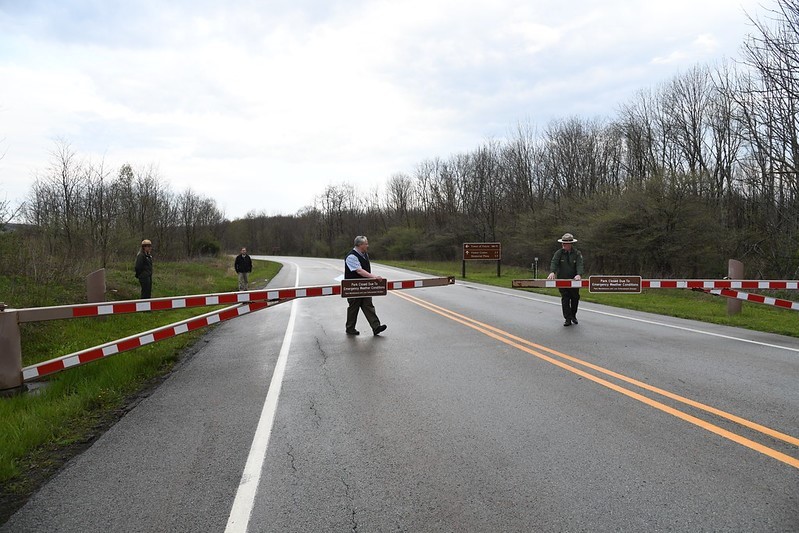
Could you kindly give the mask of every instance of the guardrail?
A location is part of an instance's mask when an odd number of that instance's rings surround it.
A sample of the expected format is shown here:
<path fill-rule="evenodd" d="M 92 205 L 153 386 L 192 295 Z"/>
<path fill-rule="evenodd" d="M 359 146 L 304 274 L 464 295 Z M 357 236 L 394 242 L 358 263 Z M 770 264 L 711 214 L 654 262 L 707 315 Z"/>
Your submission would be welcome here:
<path fill-rule="evenodd" d="M 26 382 L 37 380 L 58 372 L 179 335 L 299 298 L 342 295 L 342 285 L 317 286 L 195 295 L 101 303 L 79 304 L 35 308 L 13 309 L 0 309 L 0 391 L 18 389 Z M 187 319 L 22 368 L 21 342 L 19 324 L 27 322 L 106 316 L 142 312 L 162 311 L 219 305 L 234 304 L 226 308 Z M 386 281 L 386 290 L 397 290 L 441 286 L 454 284 L 454 277 L 392 281 Z"/>

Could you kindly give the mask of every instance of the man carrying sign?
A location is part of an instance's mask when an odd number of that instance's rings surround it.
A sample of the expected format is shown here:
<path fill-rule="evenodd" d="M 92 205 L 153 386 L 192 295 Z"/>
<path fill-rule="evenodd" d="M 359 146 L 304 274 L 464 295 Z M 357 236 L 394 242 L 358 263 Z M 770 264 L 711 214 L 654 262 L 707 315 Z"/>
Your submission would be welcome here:
<path fill-rule="evenodd" d="M 382 277 L 372 274 L 368 253 L 368 239 L 364 236 L 357 236 L 354 241 L 354 247 L 345 258 L 345 279 L 370 278 L 382 280 Z M 347 310 L 346 335 L 359 335 L 359 331 L 355 329 L 359 310 L 363 312 L 373 330 L 373 334 L 377 335 L 386 330 L 387 326 L 380 323 L 370 296 L 361 298 L 348 298 L 349 305 Z"/>

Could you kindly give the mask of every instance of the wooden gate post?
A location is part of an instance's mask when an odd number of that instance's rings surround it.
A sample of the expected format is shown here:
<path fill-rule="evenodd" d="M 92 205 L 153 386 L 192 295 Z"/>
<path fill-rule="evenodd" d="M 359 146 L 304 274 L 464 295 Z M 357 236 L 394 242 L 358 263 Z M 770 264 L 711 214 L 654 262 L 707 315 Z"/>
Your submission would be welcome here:
<path fill-rule="evenodd" d="M 17 312 L 0 309 L 0 396 L 15 392 L 23 386 L 22 369 L 21 338 Z"/>
<path fill-rule="evenodd" d="M 733 259 L 729 259 L 728 264 L 728 278 L 735 280 L 744 278 L 744 266 L 742 262 Z M 727 313 L 729 317 L 740 313 L 742 309 L 742 301 L 736 298 L 727 298 Z"/>
<path fill-rule="evenodd" d="M 105 269 L 103 268 L 89 274 L 86 279 L 87 297 L 87 302 L 92 303 L 105 301 L 106 286 Z"/>

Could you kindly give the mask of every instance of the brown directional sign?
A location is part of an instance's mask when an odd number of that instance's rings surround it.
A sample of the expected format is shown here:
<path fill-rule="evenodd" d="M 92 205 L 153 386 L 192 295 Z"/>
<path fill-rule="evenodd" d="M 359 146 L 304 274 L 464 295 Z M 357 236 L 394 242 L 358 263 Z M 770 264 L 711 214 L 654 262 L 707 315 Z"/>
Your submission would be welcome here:
<path fill-rule="evenodd" d="M 641 293 L 642 281 L 641 276 L 622 276 L 609 275 L 605 276 L 589 276 L 589 292 L 594 293 Z"/>
<path fill-rule="evenodd" d="M 463 260 L 501 260 L 501 243 L 463 243 Z"/>
<path fill-rule="evenodd" d="M 362 297 L 383 296 L 387 294 L 387 279 L 380 280 L 372 278 L 357 278 L 355 279 L 344 279 L 341 283 L 341 296 L 344 298 L 355 298 Z"/>

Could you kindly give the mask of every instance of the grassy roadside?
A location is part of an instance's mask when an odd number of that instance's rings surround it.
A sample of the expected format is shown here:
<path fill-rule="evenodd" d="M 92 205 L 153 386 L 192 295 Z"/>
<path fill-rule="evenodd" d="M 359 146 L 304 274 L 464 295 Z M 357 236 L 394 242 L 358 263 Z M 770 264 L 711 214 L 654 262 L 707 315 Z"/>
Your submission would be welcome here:
<path fill-rule="evenodd" d="M 799 337 L 799 312 L 749 302 L 744 303 L 740 314 L 727 317 L 725 298 L 688 290 L 676 289 L 646 289 L 640 294 L 592 294 L 585 290 L 580 292 L 583 301 L 713 323 L 784 335 Z M 466 281 L 510 288 L 513 279 L 532 279 L 531 270 L 517 267 L 501 266 L 501 277 L 496 276 L 496 262 L 485 262 L 469 261 L 466 271 Z M 397 261 L 379 261 L 384 264 L 440 276 L 455 276 L 457 280 L 462 280 L 462 261 L 446 262 Z M 795 291 L 763 291 L 768 295 L 796 301 L 799 297 Z M 559 296 L 557 289 L 518 289 L 535 293 Z"/>
<path fill-rule="evenodd" d="M 121 416 L 136 398 L 160 381 L 179 360 L 181 355 L 208 329 L 202 329 L 54 375 L 34 392 L 7 398 L 0 398 L 0 525 L 34 489 L 67 459 L 90 444 L 102 430 Z M 199 308 L 94 318 L 31 323 L 21 325 L 23 366 L 49 359 L 207 312 L 213 308 Z M 237 291 L 237 278 L 229 257 L 185 262 L 156 262 L 152 297 Z M 42 286 L 25 279 L 0 277 L 0 299 L 16 308 L 72 303 L 85 301 L 85 281 L 76 279 L 69 285 Z M 108 301 L 139 298 L 139 287 L 128 263 L 111 265 L 107 270 Z M 260 288 L 279 271 L 281 264 L 263 261 L 254 261 L 250 288 Z"/>

